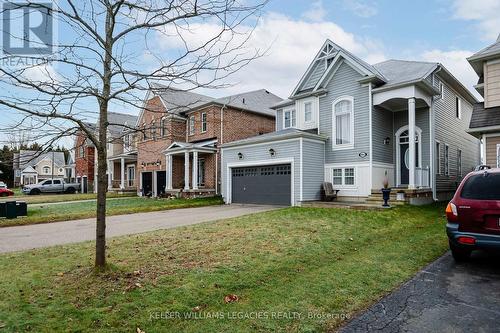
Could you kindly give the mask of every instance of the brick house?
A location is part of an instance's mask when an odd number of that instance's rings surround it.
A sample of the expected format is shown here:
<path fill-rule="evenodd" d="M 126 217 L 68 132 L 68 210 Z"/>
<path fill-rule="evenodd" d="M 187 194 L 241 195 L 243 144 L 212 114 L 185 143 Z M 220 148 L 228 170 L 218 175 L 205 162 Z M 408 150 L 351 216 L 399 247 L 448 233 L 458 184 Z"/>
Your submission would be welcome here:
<path fill-rule="evenodd" d="M 108 190 L 120 192 L 127 191 L 136 191 L 136 186 L 135 182 L 137 154 L 136 145 L 136 137 L 137 135 L 133 129 L 137 121 L 137 117 L 133 115 L 113 112 L 108 112 L 108 119 L 109 124 L 108 129 L 107 157 L 108 161 Z M 95 181 L 97 178 L 97 158 L 94 145 L 83 131 L 79 131 L 76 135 L 74 151 L 75 151 L 75 173 L 76 181 L 82 184 L 82 193 L 86 193 L 89 191 L 96 191 Z M 97 132 L 97 124 L 86 123 L 87 127 L 90 131 Z"/>
<path fill-rule="evenodd" d="M 275 131 L 275 114 L 269 107 L 283 99 L 263 89 L 221 98 L 214 98 L 187 91 L 181 91 L 157 85 L 146 96 L 144 107 L 135 126 L 140 136 L 137 143 L 137 175 L 138 180 L 138 194 L 155 196 L 167 193 L 178 196 L 204 195 L 219 193 L 220 177 L 220 153 L 219 148 L 221 144 Z"/>

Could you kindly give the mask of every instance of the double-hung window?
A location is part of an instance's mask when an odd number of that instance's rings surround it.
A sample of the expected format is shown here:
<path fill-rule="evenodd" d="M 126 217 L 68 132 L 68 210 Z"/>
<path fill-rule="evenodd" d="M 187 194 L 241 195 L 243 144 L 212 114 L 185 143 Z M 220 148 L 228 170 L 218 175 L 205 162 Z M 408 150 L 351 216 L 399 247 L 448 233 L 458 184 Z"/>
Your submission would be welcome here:
<path fill-rule="evenodd" d="M 201 112 L 201 132 L 203 133 L 207 131 L 207 113 L 203 112 L 202 114 Z"/>
<path fill-rule="evenodd" d="M 462 116 L 461 99 L 457 96 L 455 101 L 456 105 L 455 104 L 456 112 L 456 118 L 461 119 L 462 117 Z"/>
<path fill-rule="evenodd" d="M 284 112 L 284 128 L 296 127 L 296 112 L 294 108 L 290 108 L 292 109 L 285 109 Z"/>
<path fill-rule="evenodd" d="M 335 186 L 354 186 L 355 184 L 355 169 L 353 168 L 335 168 L 333 169 L 332 180 L 332 184 Z"/>
<path fill-rule="evenodd" d="M 334 146 L 343 147 L 352 146 L 354 142 L 354 128 L 353 105 L 353 97 L 343 97 L 334 102 L 333 107 L 333 126 L 334 142 Z"/>
<path fill-rule="evenodd" d="M 306 102 L 304 105 L 304 121 L 307 122 L 311 122 L 313 119 L 313 113 L 312 102 Z"/>
<path fill-rule="evenodd" d="M 192 115 L 189 119 L 189 135 L 193 135 L 195 132 L 195 117 L 193 116 Z"/>

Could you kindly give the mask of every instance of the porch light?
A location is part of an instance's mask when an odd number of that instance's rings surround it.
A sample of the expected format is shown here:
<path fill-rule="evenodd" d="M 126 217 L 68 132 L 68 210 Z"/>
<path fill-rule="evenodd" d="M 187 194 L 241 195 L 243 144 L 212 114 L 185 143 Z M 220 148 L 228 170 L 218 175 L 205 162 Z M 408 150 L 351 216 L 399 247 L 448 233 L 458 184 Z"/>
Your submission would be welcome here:
<path fill-rule="evenodd" d="M 144 168 L 146 164 L 144 163 L 146 162 L 142 162 L 141 164 L 142 168 Z"/>
<path fill-rule="evenodd" d="M 383 142 L 385 146 L 386 145 L 389 145 L 390 143 L 390 137 L 386 137 Z"/>
<path fill-rule="evenodd" d="M 273 157 L 276 155 L 276 151 L 272 148 L 270 149 L 269 150 L 270 156 Z"/>
<path fill-rule="evenodd" d="M 243 159 L 243 154 L 240 152 L 237 153 L 238 159 L 242 160 L 240 159 Z"/>
<path fill-rule="evenodd" d="M 157 166 L 161 165 L 161 161 L 158 159 L 156 162 L 156 166 Z"/>

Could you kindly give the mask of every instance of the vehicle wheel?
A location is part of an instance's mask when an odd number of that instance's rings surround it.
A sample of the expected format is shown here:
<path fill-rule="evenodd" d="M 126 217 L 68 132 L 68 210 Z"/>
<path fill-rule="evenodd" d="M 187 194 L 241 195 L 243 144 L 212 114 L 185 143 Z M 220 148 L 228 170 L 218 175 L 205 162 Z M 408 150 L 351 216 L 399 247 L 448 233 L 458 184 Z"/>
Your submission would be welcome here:
<path fill-rule="evenodd" d="M 39 189 L 33 189 L 30 191 L 30 195 L 39 195 L 41 193 Z"/>
<path fill-rule="evenodd" d="M 453 257 L 456 262 L 462 262 L 467 261 L 470 257 L 472 250 L 461 247 L 454 244 L 450 241 L 449 243 L 451 252 Z"/>
<path fill-rule="evenodd" d="M 8 193 L 7 193 L 3 192 L 5 193 L 0 193 L 1 198 L 2 197 L 4 197 L 8 196 Z"/>
<path fill-rule="evenodd" d="M 70 189 L 69 187 L 66 191 L 66 193 L 70 194 L 74 194 L 76 192 L 75 188 L 70 187 Z"/>

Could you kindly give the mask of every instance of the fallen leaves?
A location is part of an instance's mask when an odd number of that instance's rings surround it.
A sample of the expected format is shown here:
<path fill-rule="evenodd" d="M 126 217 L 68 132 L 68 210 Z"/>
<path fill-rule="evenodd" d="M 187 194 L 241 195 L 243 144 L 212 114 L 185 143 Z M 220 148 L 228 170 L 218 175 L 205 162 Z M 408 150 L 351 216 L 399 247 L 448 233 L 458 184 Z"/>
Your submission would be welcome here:
<path fill-rule="evenodd" d="M 227 305 L 227 303 L 237 302 L 239 299 L 239 297 L 237 295 L 233 294 L 229 294 L 224 297 L 224 301 Z"/>

